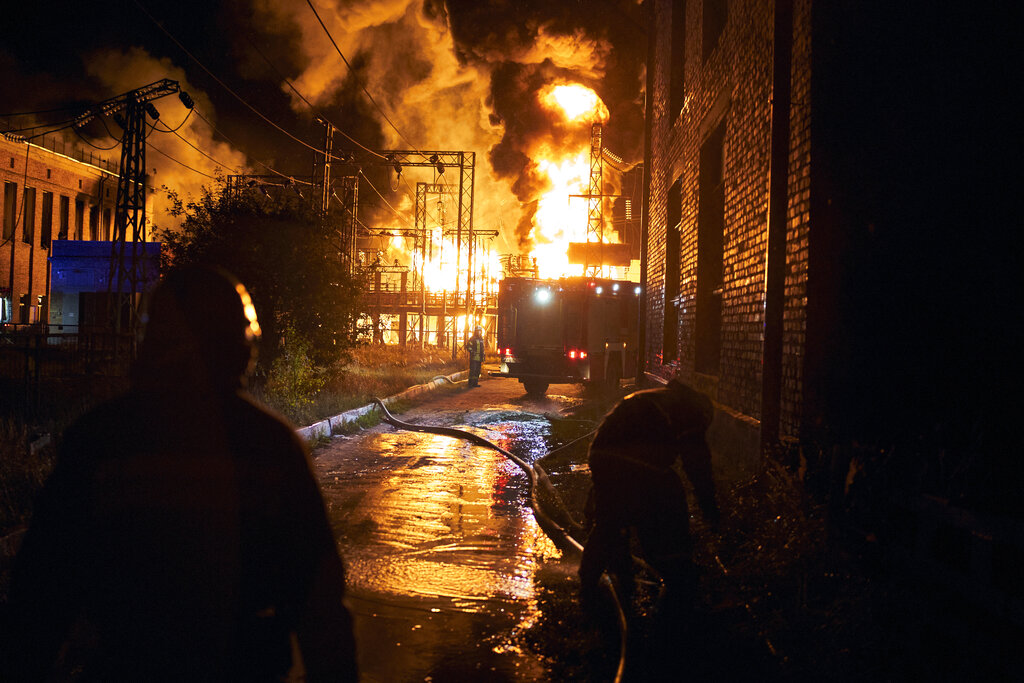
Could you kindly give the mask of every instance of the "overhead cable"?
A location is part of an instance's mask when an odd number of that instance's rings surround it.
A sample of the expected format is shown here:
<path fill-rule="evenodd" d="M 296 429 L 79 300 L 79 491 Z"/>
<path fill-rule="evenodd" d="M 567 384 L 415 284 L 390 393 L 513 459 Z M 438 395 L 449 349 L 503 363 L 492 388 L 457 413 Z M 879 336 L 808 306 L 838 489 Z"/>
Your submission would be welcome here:
<path fill-rule="evenodd" d="M 389 203 L 385 197 L 381 193 L 372 183 L 366 175 L 359 169 L 358 173 L 391 211 L 408 226 L 411 225 L 408 220 L 408 217 L 403 215 Z"/>
<path fill-rule="evenodd" d="M 415 150 L 419 152 L 418 148 L 399 130 L 364 86 L 360 85 L 360 87 L 369 100 L 385 120 L 406 143 Z M 314 6 L 310 0 L 305 0 L 314 14 L 335 49 L 351 73 L 353 70 L 351 65 L 342 52 Z"/>
<path fill-rule="evenodd" d="M 201 68 L 223 88 L 245 106 L 267 123 L 294 141 L 315 152 L 322 153 L 322 151 L 297 137 L 266 116 L 238 94 L 218 77 L 199 60 L 179 41 L 137 0 L 133 0 L 134 4 L 173 42 L 193 61 Z"/>
<path fill-rule="evenodd" d="M 262 162 L 257 159 L 253 159 L 253 161 L 269 171 L 273 174 L 283 178 L 291 180 L 296 183 L 312 186 L 312 183 L 295 179 L 290 176 L 279 171 Z M 196 115 L 210 126 L 212 130 L 218 134 L 234 147 L 239 148 L 232 140 L 219 129 L 196 108 L 194 108 Z"/>
<path fill-rule="evenodd" d="M 173 134 L 193 149 L 223 169 L 231 171 L 239 172 L 238 168 L 227 165 L 221 162 L 204 151 L 195 145 L 179 133 L 178 134 L 177 129 L 170 130 L 156 129 L 160 132 L 169 132 Z"/>
<path fill-rule="evenodd" d="M 193 172 L 213 180 L 218 180 L 218 178 L 196 169 L 164 152 L 150 143 L 147 143 L 149 147 L 163 156 Z"/>
<path fill-rule="evenodd" d="M 293 84 L 259 48 L 247 35 L 246 39 L 249 44 L 288 86 L 310 109 L 315 114 L 322 119 L 345 138 L 363 150 L 384 160 L 385 157 L 379 153 L 367 147 L 346 133 L 331 121 L 296 88 Z M 340 159 L 332 155 L 333 159 Z"/>
<path fill-rule="evenodd" d="M 80 138 L 84 143 L 100 151 L 108 151 L 112 150 L 121 144 L 120 140 L 115 141 L 114 144 L 109 147 L 100 147 L 86 138 L 78 129 L 73 127 L 72 129 L 76 136 Z"/>

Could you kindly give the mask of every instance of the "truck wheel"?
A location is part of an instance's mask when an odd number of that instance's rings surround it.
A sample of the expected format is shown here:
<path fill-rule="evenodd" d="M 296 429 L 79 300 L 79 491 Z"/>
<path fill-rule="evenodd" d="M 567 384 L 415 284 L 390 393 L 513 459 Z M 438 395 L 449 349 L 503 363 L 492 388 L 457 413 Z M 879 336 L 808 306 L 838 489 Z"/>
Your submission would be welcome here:
<path fill-rule="evenodd" d="M 536 380 L 527 380 L 523 382 L 526 393 L 531 396 L 539 397 L 543 397 L 548 389 L 549 383 Z"/>

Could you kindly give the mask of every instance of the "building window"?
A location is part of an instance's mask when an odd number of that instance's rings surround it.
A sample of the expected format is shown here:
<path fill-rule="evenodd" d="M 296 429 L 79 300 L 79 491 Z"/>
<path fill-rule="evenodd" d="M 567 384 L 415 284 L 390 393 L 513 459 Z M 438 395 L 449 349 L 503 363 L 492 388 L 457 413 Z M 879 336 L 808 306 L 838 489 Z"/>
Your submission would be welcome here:
<path fill-rule="evenodd" d="M 78 188 L 81 189 L 82 189 L 83 185 L 83 183 L 82 179 L 78 179 Z"/>
<path fill-rule="evenodd" d="M 707 59 L 718 43 L 720 36 L 724 29 L 728 14 L 728 0 L 704 0 L 703 5 L 702 32 L 702 53 L 703 59 Z"/>
<path fill-rule="evenodd" d="M 667 220 L 665 250 L 664 320 L 663 333 L 663 365 L 679 360 L 679 346 L 678 339 L 679 315 L 677 299 L 680 291 L 680 240 L 682 205 L 681 179 L 677 179 L 668 193 Z"/>
<path fill-rule="evenodd" d="M 23 242 L 31 245 L 34 241 L 36 202 L 36 192 L 35 188 L 26 187 L 24 193 L 23 200 L 24 204 L 23 233 Z"/>
<path fill-rule="evenodd" d="M 40 247 L 44 249 L 49 249 L 52 239 L 53 205 L 53 192 L 43 191 L 42 196 L 42 208 L 40 228 Z"/>
<path fill-rule="evenodd" d="M 79 240 L 84 240 L 85 238 L 84 228 L 85 216 L 85 206 L 83 200 L 76 200 L 75 205 L 75 230 L 74 239 Z"/>
<path fill-rule="evenodd" d="M 70 202 L 69 197 L 61 195 L 59 201 L 59 226 L 58 239 L 64 240 L 68 239 L 68 235 L 70 226 Z"/>
<path fill-rule="evenodd" d="M 669 100 L 670 104 L 670 115 L 673 121 L 681 110 L 684 103 L 685 52 L 685 43 L 686 25 L 685 21 L 686 9 L 686 0 L 673 0 L 671 12 L 671 43 Z"/>
<path fill-rule="evenodd" d="M 51 169 L 47 169 L 46 172 L 46 177 L 47 179 L 51 179 Z"/>
<path fill-rule="evenodd" d="M 99 230 L 99 206 L 91 206 L 89 212 L 88 234 L 85 239 L 90 240 L 96 240 L 100 239 Z"/>
<path fill-rule="evenodd" d="M 16 223 L 17 197 L 17 183 L 9 182 L 4 182 L 4 189 L 3 229 L 3 239 L 8 240 L 13 237 Z"/>
<path fill-rule="evenodd" d="M 723 269 L 723 249 L 725 220 L 724 199 L 725 121 L 723 120 L 708 137 L 702 145 L 700 151 L 698 202 L 698 241 L 696 311 L 695 316 L 695 369 L 701 373 L 717 375 L 720 369 L 722 313 Z"/>

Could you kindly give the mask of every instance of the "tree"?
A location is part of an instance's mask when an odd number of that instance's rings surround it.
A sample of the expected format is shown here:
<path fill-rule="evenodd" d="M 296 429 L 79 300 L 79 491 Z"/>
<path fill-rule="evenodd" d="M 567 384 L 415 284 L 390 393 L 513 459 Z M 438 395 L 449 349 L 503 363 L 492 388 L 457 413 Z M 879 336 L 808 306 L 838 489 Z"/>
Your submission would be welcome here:
<path fill-rule="evenodd" d="M 347 273 L 340 251 L 336 217 L 322 217 L 299 197 L 272 198 L 253 191 L 230 193 L 203 188 L 200 198 L 184 203 L 175 192 L 167 190 L 172 204 L 171 215 L 182 221 L 179 229 L 158 229 L 157 234 L 164 244 L 161 266 L 163 270 L 194 264 L 218 265 L 235 274 L 250 291 L 263 333 L 260 355 L 261 368 L 269 369 L 280 350 L 283 331 L 290 328 L 307 343 L 311 361 L 325 367 L 345 358 L 355 342 L 359 298 L 364 287 L 360 276 Z"/>

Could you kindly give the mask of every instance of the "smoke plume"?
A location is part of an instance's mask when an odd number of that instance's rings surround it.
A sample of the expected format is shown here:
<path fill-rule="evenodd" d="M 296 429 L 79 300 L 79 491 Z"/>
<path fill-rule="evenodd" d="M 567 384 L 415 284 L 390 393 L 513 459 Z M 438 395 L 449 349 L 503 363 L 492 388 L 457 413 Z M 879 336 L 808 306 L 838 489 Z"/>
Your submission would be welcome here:
<path fill-rule="evenodd" d="M 248 168 L 246 156 L 227 143 L 214 139 L 214 132 L 207 120 L 216 125 L 214 109 L 206 94 L 191 85 L 182 70 L 166 58 L 156 59 L 138 46 L 124 50 L 102 50 L 85 57 L 86 71 L 115 95 L 167 78 L 177 81 L 182 89 L 193 99 L 195 111 L 190 112 L 177 97 L 165 97 L 152 102 L 161 116 L 158 122 L 148 121 L 146 166 L 148 190 L 147 215 L 149 222 L 159 227 L 173 227 L 174 222 L 167 213 L 169 207 L 164 187 L 174 190 L 184 199 L 198 195 L 203 186 L 212 187 L 218 176 L 245 173 Z M 117 133 L 116 127 L 111 123 L 112 132 Z"/>
<path fill-rule="evenodd" d="M 528 249 L 534 210 L 547 182 L 537 171 L 538 158 L 587 145 L 590 122 L 569 123 L 541 103 L 540 91 L 551 84 L 579 83 L 597 90 L 611 111 L 606 137 L 627 160 L 640 158 L 643 36 L 625 29 L 610 34 L 608 13 L 635 11 L 635 7 L 619 8 L 615 3 L 497 2 L 418 0 L 322 0 L 316 4 L 321 18 L 353 69 L 349 69 L 306 4 L 254 0 L 254 21 L 275 27 L 286 21 L 294 28 L 305 66 L 293 84 L 330 117 L 353 96 L 367 102 L 364 86 L 381 110 L 369 105 L 369 114 L 378 122 L 384 145 L 390 149 L 434 149 L 477 152 L 475 187 L 475 227 L 500 230 L 506 250 Z M 308 107 L 291 93 L 297 111 Z"/>

